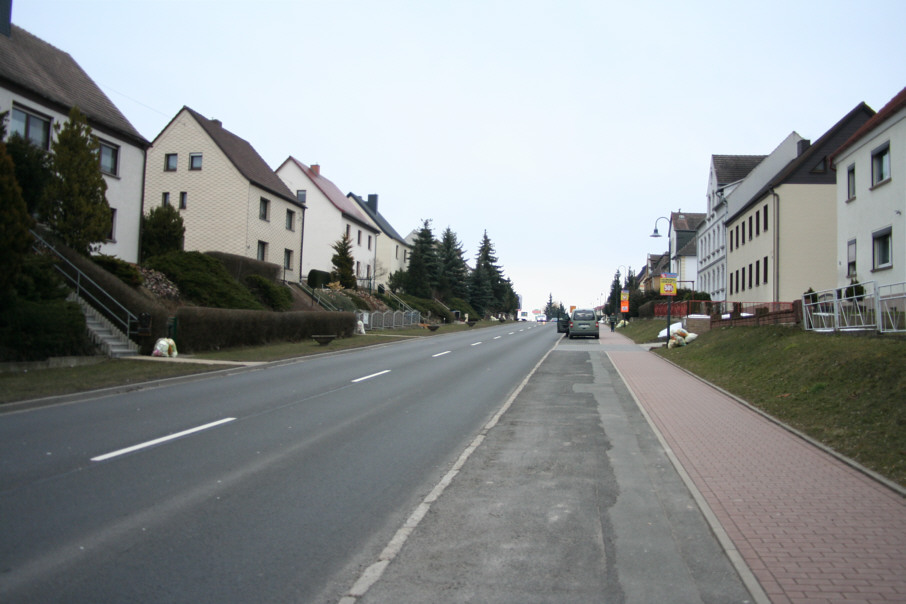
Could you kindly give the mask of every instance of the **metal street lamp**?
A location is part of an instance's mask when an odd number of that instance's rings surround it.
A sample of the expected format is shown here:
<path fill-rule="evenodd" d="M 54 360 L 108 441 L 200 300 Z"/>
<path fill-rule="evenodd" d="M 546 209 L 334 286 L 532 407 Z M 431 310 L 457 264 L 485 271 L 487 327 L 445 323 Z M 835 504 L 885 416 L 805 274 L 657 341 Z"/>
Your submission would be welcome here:
<path fill-rule="evenodd" d="M 668 220 L 668 273 L 671 269 L 672 261 L 671 238 L 672 226 L 672 218 L 660 217 L 656 220 L 653 233 L 649 236 L 653 238 L 657 238 L 661 237 L 656 226 L 660 220 Z M 667 342 L 669 346 L 671 319 L 671 305 L 673 296 L 668 296 L 667 325 Z"/>

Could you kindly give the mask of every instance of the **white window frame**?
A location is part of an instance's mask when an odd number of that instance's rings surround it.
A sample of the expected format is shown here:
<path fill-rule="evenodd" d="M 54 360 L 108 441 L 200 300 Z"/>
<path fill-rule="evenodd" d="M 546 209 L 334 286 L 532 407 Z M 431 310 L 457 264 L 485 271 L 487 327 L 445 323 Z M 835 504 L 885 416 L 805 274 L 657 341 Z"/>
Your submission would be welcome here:
<path fill-rule="evenodd" d="M 851 164 L 847 169 L 847 194 L 846 201 L 853 201 L 856 197 L 856 183 L 855 164 Z"/>
<path fill-rule="evenodd" d="M 114 176 L 118 176 L 119 162 L 119 146 L 107 142 L 102 140 L 98 139 L 99 147 L 99 164 L 102 173 Z M 112 158 L 112 169 L 108 169 L 105 165 L 105 157 Z"/>
<path fill-rule="evenodd" d="M 852 239 L 847 242 L 847 271 L 846 276 L 849 278 L 854 278 L 857 274 L 857 239 Z"/>
<path fill-rule="evenodd" d="M 889 181 L 891 177 L 890 170 L 890 149 L 889 142 L 882 145 L 871 152 L 872 180 L 872 187 L 876 187 Z"/>
<path fill-rule="evenodd" d="M 872 264 L 873 270 L 882 270 L 892 268 L 893 264 L 892 247 L 892 227 L 886 227 L 872 233 Z"/>
<path fill-rule="evenodd" d="M 49 150 L 52 137 L 52 129 L 53 121 L 51 117 L 39 113 L 25 108 L 14 103 L 10 115 L 10 126 L 9 130 L 10 134 L 17 132 L 26 140 L 45 150 Z M 24 131 L 17 130 L 15 126 L 18 112 L 24 117 Z M 43 137 L 33 137 L 33 127 L 40 124 Z"/>

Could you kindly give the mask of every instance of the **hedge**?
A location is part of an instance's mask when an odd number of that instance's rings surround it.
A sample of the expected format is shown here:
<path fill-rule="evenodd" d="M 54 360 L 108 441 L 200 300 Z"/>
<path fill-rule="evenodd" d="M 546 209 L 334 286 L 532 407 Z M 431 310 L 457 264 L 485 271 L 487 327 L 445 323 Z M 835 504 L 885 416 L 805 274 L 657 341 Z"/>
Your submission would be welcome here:
<path fill-rule="evenodd" d="M 273 312 L 267 311 L 194 307 L 180 307 L 176 314 L 176 331 L 174 339 L 180 352 L 199 352 L 231 347 L 260 345 L 280 341 L 300 341 L 308 339 L 312 336 L 332 334 L 341 337 L 349 337 L 353 335 L 356 323 L 355 313 L 318 311 Z"/>

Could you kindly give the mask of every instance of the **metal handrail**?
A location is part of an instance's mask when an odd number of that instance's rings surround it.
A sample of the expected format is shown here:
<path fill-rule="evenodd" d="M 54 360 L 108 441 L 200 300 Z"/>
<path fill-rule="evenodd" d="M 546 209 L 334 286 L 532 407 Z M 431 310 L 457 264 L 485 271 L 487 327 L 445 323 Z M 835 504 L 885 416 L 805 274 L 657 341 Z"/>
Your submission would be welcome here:
<path fill-rule="evenodd" d="M 325 297 L 321 296 L 322 295 L 303 282 L 298 282 L 303 291 L 307 294 L 319 305 L 326 310 L 333 311 L 338 311 L 339 309 Z"/>
<path fill-rule="evenodd" d="M 88 300 L 94 308 L 100 311 L 112 321 L 123 328 L 122 330 L 130 340 L 136 330 L 132 327 L 138 325 L 138 318 L 128 309 L 62 254 L 33 230 L 31 232 L 36 241 L 33 247 L 34 251 L 39 251 L 38 242 L 51 252 L 69 268 L 74 274 L 70 274 L 58 264 L 54 264 L 54 268 L 75 288 L 76 295 Z M 94 292 L 86 288 L 89 284 L 94 288 Z"/>
<path fill-rule="evenodd" d="M 403 308 L 401 309 L 408 312 L 416 312 L 416 310 L 410 306 L 400 298 L 391 291 L 388 288 L 384 293 Z"/>

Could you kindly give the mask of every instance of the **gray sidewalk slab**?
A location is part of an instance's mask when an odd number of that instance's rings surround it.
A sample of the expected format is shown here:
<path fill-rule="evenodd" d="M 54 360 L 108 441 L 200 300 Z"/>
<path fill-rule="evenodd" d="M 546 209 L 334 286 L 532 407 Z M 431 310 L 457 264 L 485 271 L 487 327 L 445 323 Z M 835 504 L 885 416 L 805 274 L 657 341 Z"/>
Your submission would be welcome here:
<path fill-rule="evenodd" d="M 342 603 L 427 602 L 537 603 L 591 602 L 632 603 L 666 602 L 719 604 L 755 601 L 657 437 L 596 340 L 562 341 L 546 358 L 497 419 L 477 438 L 468 457 L 445 477 L 375 562 L 347 593 Z"/>
<path fill-rule="evenodd" d="M 854 602 L 906 602 L 906 501 L 902 494 L 757 412 L 723 392 L 685 372 L 651 352 L 625 349 L 626 339 L 618 334 L 602 334 L 602 347 L 688 477 L 700 493 L 741 556 L 774 604 L 806 604 Z"/>

